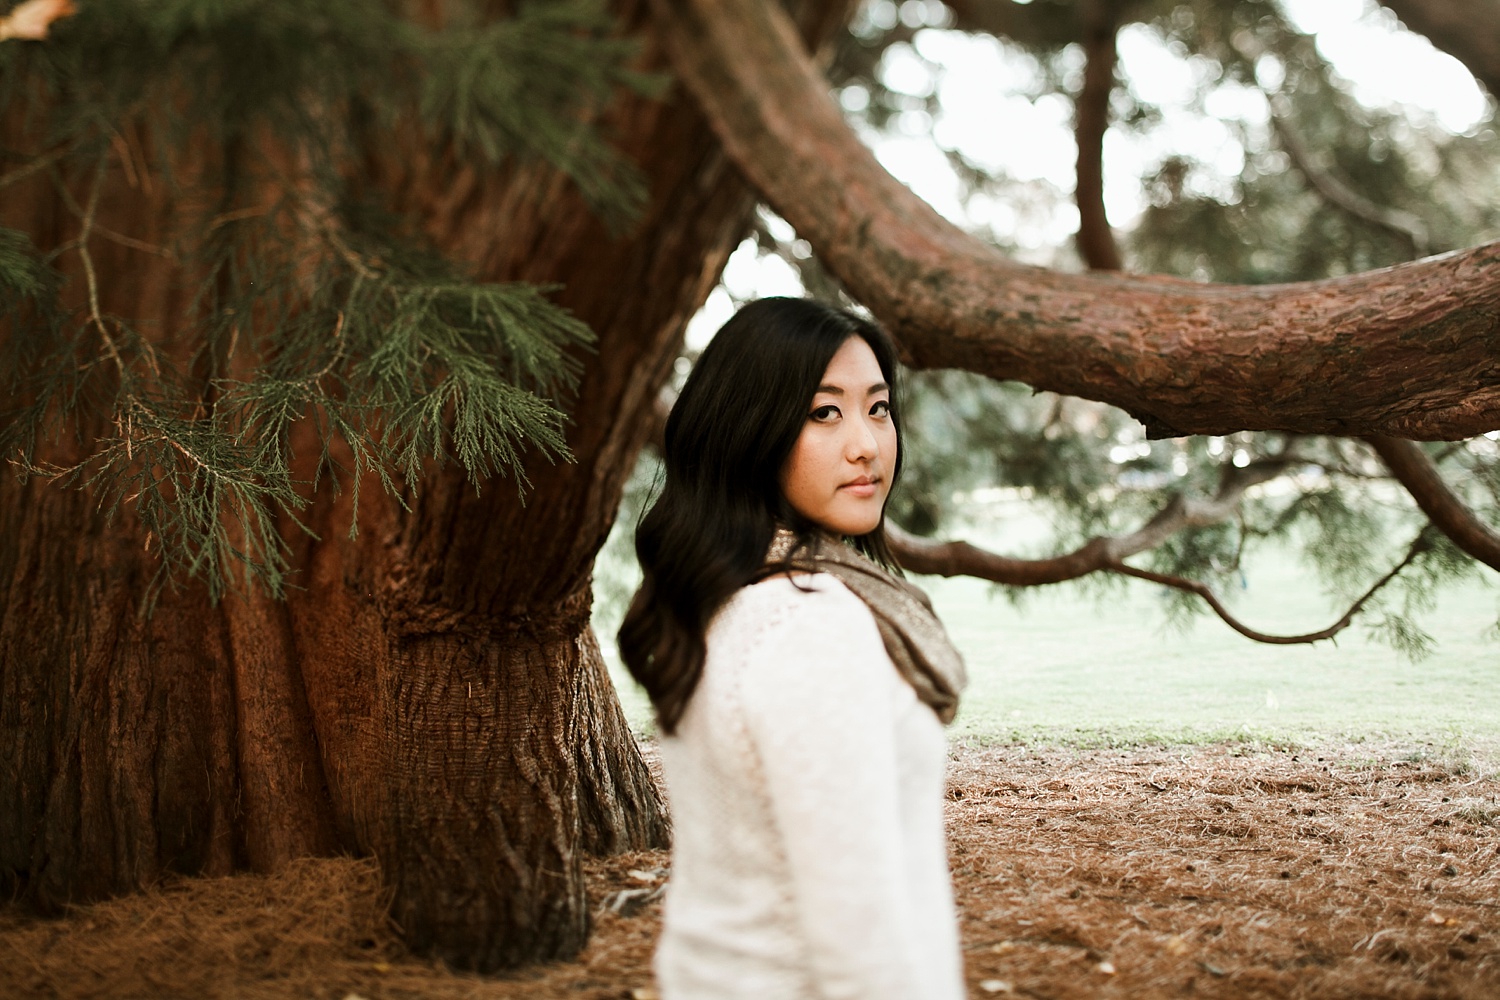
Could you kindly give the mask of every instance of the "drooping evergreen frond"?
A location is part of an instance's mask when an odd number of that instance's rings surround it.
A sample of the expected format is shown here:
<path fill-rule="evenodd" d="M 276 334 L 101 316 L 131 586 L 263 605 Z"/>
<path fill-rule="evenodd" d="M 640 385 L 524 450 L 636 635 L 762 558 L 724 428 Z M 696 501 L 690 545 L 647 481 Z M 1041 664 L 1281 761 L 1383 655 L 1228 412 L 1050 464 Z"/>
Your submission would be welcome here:
<path fill-rule="evenodd" d="M 163 569 L 156 585 L 200 576 L 216 598 L 233 579 L 255 580 L 277 593 L 287 584 L 287 532 L 326 476 L 357 499 L 361 481 L 373 474 L 402 504 L 434 468 L 455 460 L 477 488 L 493 476 L 508 476 L 525 491 L 525 462 L 569 460 L 564 407 L 593 334 L 549 299 L 550 288 L 483 281 L 427 244 L 412 216 L 384 205 L 351 165 L 399 140 L 485 171 L 507 158 L 539 159 L 570 178 L 593 209 L 612 222 L 628 218 L 643 193 L 634 169 L 607 145 L 594 123 L 617 87 L 646 91 L 659 83 L 630 69 L 636 43 L 620 37 L 598 0 L 531 3 L 498 20 L 481 3 L 451 5 L 442 24 L 423 23 L 394 5 L 338 0 L 310 5 L 281 0 L 145 0 L 84 6 L 42 45 L 0 47 L 0 99 L 13 116 L 0 139 L 0 176 L 28 194 L 55 197 L 62 223 L 54 244 L 32 248 L 24 235 L 0 229 L 0 316 L 29 301 L 4 338 L 11 391 L 0 416 L 0 448 L 19 471 L 88 489 L 108 514 L 138 517 Z M 151 256 L 171 287 L 186 291 L 180 311 L 135 317 L 117 260 L 101 269 L 105 246 Z M 166 217 L 150 236 L 114 230 L 123 200 L 164 194 Z M 310 428 L 320 456 L 311 482 L 298 481 L 292 445 Z M 51 463 L 49 443 L 67 433 L 78 439 L 64 467 Z M 74 314 L 46 313 L 61 287 Z"/>
<path fill-rule="evenodd" d="M 519 472 L 518 444 L 525 442 L 547 458 L 568 457 L 562 431 L 564 415 L 542 395 L 575 385 L 576 363 L 564 351 L 592 339 L 586 328 L 550 304 L 532 285 L 413 284 L 373 290 L 373 307 L 348 324 L 348 336 L 358 360 L 344 377 L 347 405 L 384 414 L 385 428 L 376 441 L 381 461 L 415 481 L 423 459 L 444 460 L 455 456 L 475 483 L 502 471 Z"/>
<path fill-rule="evenodd" d="M 478 4 L 455 4 L 441 27 L 422 25 L 391 4 L 343 0 L 309 4 L 288 0 L 143 0 L 137 3 L 88 4 L 55 28 L 49 44 L 31 51 L 0 50 L 0 104 L 46 106 L 46 135 L 53 143 L 108 132 L 143 109 L 166 113 L 172 135 L 156 166 L 171 166 L 165 150 L 208 137 L 219 143 L 252 140 L 262 126 L 281 139 L 293 137 L 312 158 L 332 164 L 365 113 L 382 131 L 404 121 L 453 141 L 454 151 L 492 165 L 507 156 L 537 157 L 569 175 L 595 209 L 620 222 L 638 208 L 643 191 L 638 173 L 603 141 L 590 120 L 619 86 L 645 93 L 661 89 L 663 78 L 634 71 L 628 65 L 639 46 L 620 36 L 600 0 L 541 0 L 523 5 L 514 16 L 496 20 Z"/>
<path fill-rule="evenodd" d="M 660 91 L 664 79 L 622 69 L 634 51 L 634 43 L 609 36 L 610 22 L 596 0 L 564 0 L 524 5 L 514 19 L 485 25 L 455 26 L 422 38 L 422 56 L 428 71 L 422 75 L 421 120 L 444 123 L 462 149 L 472 147 L 492 162 L 517 149 L 532 149 L 573 176 L 589 203 L 608 210 L 637 208 L 644 193 L 639 179 L 575 113 L 580 100 L 600 107 L 617 87 L 626 86 L 643 93 Z"/>
<path fill-rule="evenodd" d="M 56 276 L 45 264 L 26 235 L 15 230 L 0 226 L 0 315 L 11 314 L 19 310 L 28 301 L 35 305 L 55 291 Z"/>

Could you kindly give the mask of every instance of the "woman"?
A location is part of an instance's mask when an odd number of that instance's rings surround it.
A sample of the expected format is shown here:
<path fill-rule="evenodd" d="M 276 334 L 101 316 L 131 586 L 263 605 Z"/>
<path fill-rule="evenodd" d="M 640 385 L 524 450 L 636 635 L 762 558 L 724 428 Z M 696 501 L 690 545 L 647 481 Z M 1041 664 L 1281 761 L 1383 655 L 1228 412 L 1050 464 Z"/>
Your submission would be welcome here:
<path fill-rule="evenodd" d="M 799 299 L 765 299 L 743 307 L 718 333 L 695 366 L 666 424 L 663 490 L 637 529 L 637 551 L 645 576 L 619 634 L 623 658 L 656 707 L 674 831 L 673 865 L 655 971 L 665 1000 L 696 998 L 960 998 L 964 993 L 942 819 L 945 742 L 940 724 L 951 719 L 963 678 L 962 664 L 920 592 L 895 576 L 883 533 L 885 500 L 901 469 L 895 350 L 882 329 L 857 315 Z"/>

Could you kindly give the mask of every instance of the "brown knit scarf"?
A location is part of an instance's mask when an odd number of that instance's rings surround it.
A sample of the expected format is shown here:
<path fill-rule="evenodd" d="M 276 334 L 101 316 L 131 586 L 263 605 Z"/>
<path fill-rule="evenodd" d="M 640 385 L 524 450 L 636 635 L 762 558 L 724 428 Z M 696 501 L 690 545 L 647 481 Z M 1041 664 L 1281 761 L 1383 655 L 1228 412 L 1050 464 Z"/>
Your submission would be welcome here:
<path fill-rule="evenodd" d="M 766 575 L 783 571 L 826 572 L 836 577 L 868 606 L 876 621 L 890 659 L 922 701 L 931 707 L 944 724 L 953 721 L 960 695 L 968 680 L 963 660 L 938 619 L 926 594 L 914 585 L 894 575 L 842 542 L 820 534 L 807 546 L 797 547 L 797 534 L 779 527 L 766 554 Z"/>

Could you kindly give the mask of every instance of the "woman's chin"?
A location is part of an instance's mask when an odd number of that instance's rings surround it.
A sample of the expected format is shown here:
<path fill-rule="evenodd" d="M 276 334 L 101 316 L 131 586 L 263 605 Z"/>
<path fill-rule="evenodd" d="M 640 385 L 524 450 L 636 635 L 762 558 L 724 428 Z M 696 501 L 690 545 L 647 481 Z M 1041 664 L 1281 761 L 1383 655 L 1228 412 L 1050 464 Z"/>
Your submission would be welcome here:
<path fill-rule="evenodd" d="M 873 511 L 861 510 L 827 512 L 824 517 L 814 519 L 819 526 L 832 534 L 844 536 L 862 536 L 874 530 L 880 524 L 880 508 L 876 507 Z"/>

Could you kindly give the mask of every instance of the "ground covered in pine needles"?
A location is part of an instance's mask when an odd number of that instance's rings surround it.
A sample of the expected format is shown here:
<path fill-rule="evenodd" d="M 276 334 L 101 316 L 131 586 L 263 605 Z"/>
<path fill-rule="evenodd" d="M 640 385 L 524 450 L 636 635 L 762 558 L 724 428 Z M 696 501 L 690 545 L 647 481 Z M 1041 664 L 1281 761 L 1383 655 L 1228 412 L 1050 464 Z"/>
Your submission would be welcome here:
<path fill-rule="evenodd" d="M 1500 995 L 1500 775 L 1466 755 L 1412 753 L 1359 745 L 1324 750 L 1231 746 L 1114 749 L 959 747 L 951 764 L 948 818 L 971 996 L 1122 997 L 1492 998 Z M 649 964 L 660 906 L 652 897 L 668 864 L 666 853 L 641 853 L 590 863 L 590 890 L 597 914 L 592 942 L 579 960 L 496 979 L 454 975 L 407 955 L 381 915 L 377 873 L 367 860 L 306 860 L 273 877 L 185 879 L 46 922 L 0 909 L 0 996 L 8 998 L 326 998 L 330 1000 L 447 1000 L 451 998 L 652 998 Z"/>

